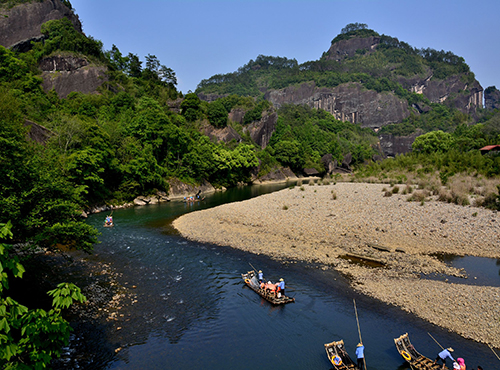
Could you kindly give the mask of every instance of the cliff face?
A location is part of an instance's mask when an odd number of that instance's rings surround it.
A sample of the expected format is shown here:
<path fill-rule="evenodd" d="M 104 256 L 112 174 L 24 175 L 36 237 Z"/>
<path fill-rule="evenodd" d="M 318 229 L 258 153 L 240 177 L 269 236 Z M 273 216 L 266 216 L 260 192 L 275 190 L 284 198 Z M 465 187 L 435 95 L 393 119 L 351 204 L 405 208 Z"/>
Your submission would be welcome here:
<path fill-rule="evenodd" d="M 483 89 L 476 79 L 470 86 L 467 82 L 462 81 L 462 76 L 458 75 L 451 76 L 444 80 L 433 78 L 431 75 L 426 78 L 399 78 L 398 81 L 404 88 L 411 92 L 422 94 L 432 102 L 446 104 L 458 109 L 463 112 L 469 114 L 475 114 L 477 108 L 482 107 L 483 93 Z"/>
<path fill-rule="evenodd" d="M 408 136 L 394 136 L 390 134 L 380 134 L 379 139 L 380 146 L 385 156 L 394 157 L 399 154 L 404 154 L 408 153 L 412 151 L 412 145 L 416 137 L 420 136 L 422 133 L 418 132 Z"/>
<path fill-rule="evenodd" d="M 485 101 L 485 107 L 487 110 L 491 110 L 500 109 L 500 90 L 496 89 L 497 88 L 493 86 L 488 88 L 487 88 L 484 95 Z"/>
<path fill-rule="evenodd" d="M 59 56 L 45 57 L 40 63 L 39 67 L 42 71 L 43 82 L 42 87 L 47 92 L 54 89 L 60 98 L 64 98 L 70 93 L 74 91 L 85 93 L 92 93 L 96 91 L 98 87 L 107 81 L 106 67 L 90 65 L 86 58 L 71 56 Z"/>
<path fill-rule="evenodd" d="M 37 41 L 41 40 L 43 36 L 40 31 L 42 23 L 52 20 L 60 19 L 64 17 L 68 18 L 79 32 L 82 32 L 82 27 L 77 15 L 59 0 L 46 0 L 42 2 L 35 1 L 31 3 L 20 4 L 10 9 L 1 10 L 6 17 L 0 17 L 0 45 L 20 51 L 26 51 L 30 49 L 31 45 L 31 41 Z"/>
<path fill-rule="evenodd" d="M 263 113 L 262 118 L 259 120 L 251 123 L 243 128 L 243 132 L 249 132 L 251 139 L 263 149 L 268 145 L 271 137 L 275 130 L 278 117 L 277 113 L 273 110 L 269 111 Z"/>
<path fill-rule="evenodd" d="M 340 120 L 358 124 L 363 127 L 369 127 L 374 129 L 379 128 L 388 124 L 400 122 L 409 116 L 410 112 L 406 100 L 402 100 L 390 93 L 378 93 L 373 90 L 366 90 L 360 84 L 354 83 L 340 85 L 334 88 L 319 88 L 312 82 L 302 84 L 297 87 L 294 86 L 279 90 L 273 90 L 269 91 L 265 94 L 265 98 L 271 102 L 278 108 L 284 104 L 304 104 L 314 108 L 326 110 Z"/>

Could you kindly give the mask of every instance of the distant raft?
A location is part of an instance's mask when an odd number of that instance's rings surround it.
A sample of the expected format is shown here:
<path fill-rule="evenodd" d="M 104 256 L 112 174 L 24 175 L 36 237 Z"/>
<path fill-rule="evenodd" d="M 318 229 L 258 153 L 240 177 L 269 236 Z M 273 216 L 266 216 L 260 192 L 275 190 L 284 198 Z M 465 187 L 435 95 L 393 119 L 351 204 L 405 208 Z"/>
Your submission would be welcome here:
<path fill-rule="evenodd" d="M 436 363 L 432 360 L 420 354 L 413 346 L 410 341 L 407 332 L 399 337 L 394 339 L 396 347 L 398 351 L 405 361 L 409 363 L 411 369 L 420 370 L 442 370 L 440 369 L 448 370 L 448 368 Z"/>
<path fill-rule="evenodd" d="M 324 345 L 328 358 L 336 370 L 358 369 L 356 364 L 354 362 L 350 357 L 346 351 L 343 340 L 340 340 L 325 344 Z"/>
<path fill-rule="evenodd" d="M 275 305 L 280 305 L 288 303 L 295 302 L 295 298 L 293 298 L 283 295 L 277 294 L 276 296 L 274 292 L 271 292 L 265 289 L 261 289 L 258 281 L 254 271 L 250 271 L 245 274 L 241 274 L 242 278 L 247 286 L 249 287 L 257 293 L 262 297 L 271 303 Z"/>

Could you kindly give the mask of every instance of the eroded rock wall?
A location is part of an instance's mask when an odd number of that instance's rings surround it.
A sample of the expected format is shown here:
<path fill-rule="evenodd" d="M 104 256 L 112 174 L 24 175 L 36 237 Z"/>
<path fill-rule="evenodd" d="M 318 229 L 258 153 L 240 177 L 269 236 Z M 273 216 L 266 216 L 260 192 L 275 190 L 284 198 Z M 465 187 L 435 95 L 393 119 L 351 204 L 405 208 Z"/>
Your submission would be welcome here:
<path fill-rule="evenodd" d="M 271 90 L 266 93 L 265 98 L 271 102 L 278 108 L 284 104 L 302 104 L 307 105 L 313 108 L 326 110 L 332 114 L 336 119 L 353 123 L 358 124 L 363 127 L 379 128 L 389 124 L 401 122 L 408 117 L 410 113 L 407 102 L 390 93 L 383 92 L 379 93 L 373 90 L 364 89 L 361 84 L 355 83 L 343 84 L 333 88 L 318 88 L 313 81 L 296 86 L 292 86 L 279 90 Z"/>
<path fill-rule="evenodd" d="M 0 17 L 0 45 L 9 48 L 13 48 L 20 51 L 25 51 L 30 48 L 30 40 L 40 40 L 43 36 L 40 30 L 43 23 L 52 20 L 60 19 L 64 17 L 68 18 L 79 32 L 82 32 L 82 26 L 77 15 L 59 0 L 46 0 L 41 2 L 35 1 L 17 5 L 10 9 L 2 8 L 2 13 L 6 17 Z"/>
<path fill-rule="evenodd" d="M 262 118 L 259 120 L 251 123 L 243 128 L 243 132 L 249 132 L 251 139 L 263 149 L 268 145 L 271 137 L 275 130 L 278 117 L 277 113 L 273 110 L 269 111 L 263 112 Z"/>
<path fill-rule="evenodd" d="M 60 98 L 64 98 L 70 93 L 75 91 L 83 93 L 94 93 L 102 84 L 108 80 L 106 73 L 108 68 L 101 66 L 92 65 L 86 58 L 68 55 L 57 55 L 42 59 L 39 66 L 42 71 L 42 76 L 43 80 L 42 87 L 47 92 L 54 89 Z"/>
<path fill-rule="evenodd" d="M 420 136 L 423 132 L 418 132 L 411 135 L 405 136 L 395 136 L 391 134 L 379 134 L 379 142 L 385 156 L 394 157 L 399 154 L 404 154 L 412 152 L 412 145 L 416 137 Z"/>
<path fill-rule="evenodd" d="M 488 88 L 485 91 L 484 97 L 485 103 L 485 107 L 487 110 L 491 110 L 500 109 L 500 90 L 496 89 L 497 88 L 493 86 Z"/>
<path fill-rule="evenodd" d="M 413 78 L 406 78 L 400 77 L 398 80 L 404 88 L 411 92 L 422 94 L 433 103 L 440 103 L 448 105 L 458 109 L 463 112 L 469 114 L 475 114 L 477 108 L 482 107 L 483 95 L 483 89 L 477 80 L 473 80 L 475 81 L 471 84 L 464 80 L 462 75 L 457 75 L 451 76 L 445 79 L 439 79 L 435 78 L 431 75 L 424 78 L 415 77 Z"/>

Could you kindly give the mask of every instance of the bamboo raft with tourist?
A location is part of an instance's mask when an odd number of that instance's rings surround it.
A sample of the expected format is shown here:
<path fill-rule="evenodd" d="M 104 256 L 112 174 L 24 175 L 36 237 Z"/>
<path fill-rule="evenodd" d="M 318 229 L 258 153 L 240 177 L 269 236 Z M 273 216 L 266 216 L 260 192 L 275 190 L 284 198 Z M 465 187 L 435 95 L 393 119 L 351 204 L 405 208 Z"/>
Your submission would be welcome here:
<path fill-rule="evenodd" d="M 417 351 L 411 343 L 407 332 L 399 337 L 394 339 L 395 344 L 397 349 L 399 353 L 403 358 L 409 364 L 411 369 L 418 370 L 448 370 L 448 368 L 439 364 L 432 360 L 424 356 Z"/>
<path fill-rule="evenodd" d="M 272 284 L 269 280 L 267 283 L 263 281 L 260 283 L 255 271 L 252 270 L 247 272 L 246 274 L 241 274 L 242 278 L 247 286 L 253 290 L 263 298 L 269 302 L 275 305 L 280 305 L 288 303 L 295 302 L 295 298 L 289 297 L 281 293 L 282 289 L 278 288 L 280 283 L 276 284 Z M 283 287 L 285 286 L 282 278 L 280 282 L 283 282 Z"/>
<path fill-rule="evenodd" d="M 343 340 L 340 340 L 325 344 L 324 345 L 328 358 L 332 364 L 335 370 L 339 370 L 358 369 L 354 361 L 350 357 L 345 349 Z"/>
<path fill-rule="evenodd" d="M 111 214 L 109 215 L 105 218 L 105 219 L 103 227 L 114 227 L 114 222 Z"/>

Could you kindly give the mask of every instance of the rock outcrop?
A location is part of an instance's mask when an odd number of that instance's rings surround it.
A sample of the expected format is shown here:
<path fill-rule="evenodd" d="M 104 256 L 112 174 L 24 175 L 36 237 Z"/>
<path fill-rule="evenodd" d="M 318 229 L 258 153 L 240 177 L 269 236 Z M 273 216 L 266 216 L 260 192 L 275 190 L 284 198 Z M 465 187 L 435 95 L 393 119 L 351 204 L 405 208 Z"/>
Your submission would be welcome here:
<path fill-rule="evenodd" d="M 248 133 L 253 141 L 263 149 L 267 146 L 271 137 L 274 132 L 278 116 L 275 110 L 271 109 L 262 113 L 262 118 L 243 127 L 243 132 Z M 222 128 L 217 128 L 207 123 L 203 125 L 201 131 L 213 141 L 217 142 L 221 141 L 227 143 L 234 139 L 237 142 L 242 142 L 242 137 L 235 129 L 230 126 Z M 229 119 L 234 122 L 242 124 L 246 111 L 240 108 L 235 108 L 229 114 Z"/>
<path fill-rule="evenodd" d="M 346 40 L 343 40 L 333 43 L 329 49 L 322 57 L 326 60 L 330 60 L 341 61 L 346 58 L 355 56 L 355 55 L 358 50 L 362 50 L 369 53 L 375 51 L 377 46 L 380 42 L 380 36 L 371 36 L 369 37 L 361 38 L 357 37 Z"/>
<path fill-rule="evenodd" d="M 221 141 L 227 143 L 233 140 L 237 142 L 241 142 L 242 138 L 241 137 L 236 130 L 229 126 L 222 128 L 217 128 L 207 123 L 203 128 L 203 134 L 209 137 L 213 142 L 217 142 Z"/>
<path fill-rule="evenodd" d="M 261 119 L 250 124 L 244 127 L 243 130 L 244 132 L 248 132 L 253 141 L 257 144 L 263 149 L 268 145 L 271 137 L 275 130 L 278 117 L 277 113 L 273 109 L 262 113 Z"/>
<path fill-rule="evenodd" d="M 500 90 L 496 89 L 496 87 L 495 86 L 491 86 L 486 89 L 484 93 L 485 107 L 486 109 L 492 111 L 490 110 L 500 109 Z"/>
<path fill-rule="evenodd" d="M 412 151 L 412 145 L 416 137 L 420 136 L 423 133 L 419 131 L 413 134 L 406 136 L 395 136 L 391 134 L 380 134 L 379 138 L 381 147 L 385 155 L 389 157 L 394 157 L 399 154 L 404 154 L 408 153 Z"/>
<path fill-rule="evenodd" d="M 202 194 L 205 193 L 214 192 L 216 189 L 209 183 L 205 181 L 199 185 L 187 184 L 175 178 L 168 180 L 169 186 L 169 192 L 168 194 L 169 198 L 179 198 L 196 195 L 200 190 Z"/>
<path fill-rule="evenodd" d="M 411 92 L 422 94 L 433 103 L 440 103 L 448 105 L 468 114 L 475 114 L 477 108 L 482 107 L 483 95 L 483 89 L 480 84 L 475 80 L 471 85 L 464 80 L 462 75 L 457 75 L 451 76 L 445 79 L 436 79 L 431 75 L 424 78 L 415 77 L 413 78 L 405 78 L 401 77 L 397 80 L 405 89 Z"/>
<path fill-rule="evenodd" d="M 279 90 L 273 90 L 269 91 L 265 94 L 265 98 L 271 102 L 278 108 L 284 104 L 303 104 L 318 109 L 322 109 L 331 113 L 336 119 L 353 123 L 361 126 L 376 129 L 389 124 L 401 122 L 410 115 L 407 101 L 399 98 L 393 94 L 384 92 L 378 93 L 373 90 L 368 90 L 358 83 L 353 83 L 343 84 L 333 88 L 318 88 L 313 81 L 309 83 L 304 83 L 298 86 L 292 86 Z"/>
<path fill-rule="evenodd" d="M 254 177 L 251 181 L 255 184 L 266 182 L 284 182 L 290 180 L 297 180 L 298 178 L 293 172 L 290 168 L 287 167 L 283 168 L 275 168 L 265 175 L 260 177 Z"/>
<path fill-rule="evenodd" d="M 44 58 L 40 63 L 39 67 L 42 71 L 42 76 L 43 80 L 42 87 L 47 92 L 54 89 L 60 98 L 64 98 L 70 93 L 75 91 L 83 93 L 94 93 L 102 84 L 108 80 L 106 73 L 108 68 L 101 66 L 90 64 L 86 58 L 68 55 L 57 55 Z"/>
<path fill-rule="evenodd" d="M 246 110 L 242 108 L 233 108 L 230 113 L 229 111 L 228 119 L 232 121 L 241 124 L 243 124 L 244 120 L 244 115 L 245 117 Z"/>
<path fill-rule="evenodd" d="M 24 123 L 24 126 L 29 128 L 28 134 L 28 138 L 31 140 L 40 144 L 45 144 L 47 141 L 54 133 L 48 129 L 36 123 L 26 119 Z"/>
<path fill-rule="evenodd" d="M 59 0 L 47 0 L 43 1 L 35 1 L 28 3 L 19 4 L 10 9 L 2 8 L 2 14 L 6 17 L 0 17 L 0 45 L 19 51 L 28 51 L 31 47 L 31 41 L 38 41 L 42 39 L 41 27 L 43 23 L 52 20 L 60 19 L 64 17 L 68 18 L 73 24 L 76 30 L 82 33 L 82 26 L 77 15 Z"/>

